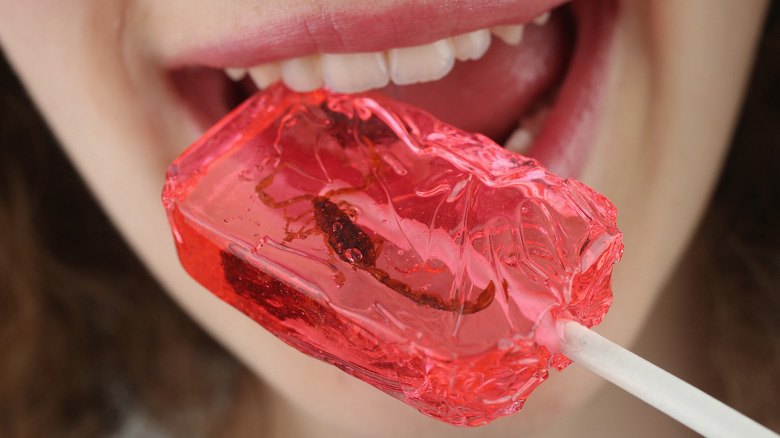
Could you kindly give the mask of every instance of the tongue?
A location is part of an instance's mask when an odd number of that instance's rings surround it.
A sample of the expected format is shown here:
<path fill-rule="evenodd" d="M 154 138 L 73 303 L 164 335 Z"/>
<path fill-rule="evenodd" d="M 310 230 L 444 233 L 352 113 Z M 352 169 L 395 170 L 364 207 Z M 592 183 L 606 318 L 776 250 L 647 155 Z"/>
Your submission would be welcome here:
<path fill-rule="evenodd" d="M 481 133 L 499 142 L 508 136 L 525 114 L 534 109 L 534 104 L 553 91 L 565 72 L 571 50 L 571 40 L 563 14 L 555 14 L 546 26 L 526 25 L 523 41 L 517 46 L 509 46 L 494 36 L 490 50 L 479 61 L 457 62 L 452 72 L 442 79 L 434 82 L 405 86 L 390 85 L 380 91 L 384 94 L 427 111 L 439 119 L 467 131 Z"/>

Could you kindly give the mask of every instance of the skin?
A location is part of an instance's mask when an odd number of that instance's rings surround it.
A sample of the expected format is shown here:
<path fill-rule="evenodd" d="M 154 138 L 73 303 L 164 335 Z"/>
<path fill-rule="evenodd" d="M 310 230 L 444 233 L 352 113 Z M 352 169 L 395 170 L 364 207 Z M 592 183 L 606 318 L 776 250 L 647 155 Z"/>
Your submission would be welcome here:
<path fill-rule="evenodd" d="M 208 1 L 18 1 L 0 1 L 0 43 L 67 152 L 125 238 L 180 306 L 259 377 L 241 393 L 223 434 L 277 436 L 557 436 L 599 430 L 599 435 L 688 436 L 689 431 L 614 389 L 603 389 L 601 379 L 574 365 L 543 384 L 520 414 L 474 429 L 457 429 L 431 419 L 334 368 L 296 352 L 192 281 L 179 266 L 159 197 L 167 165 L 201 133 L 165 84 L 163 60 L 187 39 L 206 40 L 238 23 L 249 14 L 270 14 L 282 7 L 305 6 L 307 2 L 235 0 L 228 9 Z M 685 378 L 696 380 L 697 335 L 694 322 L 684 310 L 694 306 L 685 265 L 680 263 L 716 181 L 733 128 L 766 2 L 733 0 L 670 2 L 625 0 L 618 25 L 615 52 L 611 62 L 606 104 L 594 147 L 580 179 L 606 195 L 617 205 L 627 253 L 614 275 L 615 303 L 598 332 L 619 344 L 630 346 Z M 376 7 L 376 3 L 343 0 L 339 3 Z"/>

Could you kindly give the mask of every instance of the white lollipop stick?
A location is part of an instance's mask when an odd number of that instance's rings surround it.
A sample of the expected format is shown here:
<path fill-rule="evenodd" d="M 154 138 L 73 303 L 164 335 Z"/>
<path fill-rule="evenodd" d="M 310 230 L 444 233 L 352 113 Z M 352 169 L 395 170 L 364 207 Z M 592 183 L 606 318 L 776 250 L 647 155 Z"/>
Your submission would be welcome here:
<path fill-rule="evenodd" d="M 564 355 L 668 415 L 707 438 L 726 437 L 776 438 L 780 436 L 700 390 L 581 325 L 575 322 L 563 322 L 561 351 Z"/>

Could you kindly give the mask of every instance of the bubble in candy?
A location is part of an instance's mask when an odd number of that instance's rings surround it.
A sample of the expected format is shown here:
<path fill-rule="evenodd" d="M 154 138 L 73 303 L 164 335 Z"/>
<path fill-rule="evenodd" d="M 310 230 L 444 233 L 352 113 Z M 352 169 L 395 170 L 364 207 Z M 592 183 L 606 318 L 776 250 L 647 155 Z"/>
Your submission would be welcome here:
<path fill-rule="evenodd" d="M 182 265 L 203 286 L 300 351 L 330 363 L 415 407 L 426 415 L 457 425 L 475 426 L 518 411 L 534 389 L 547 378 L 549 368 L 563 369 L 571 361 L 545 347 L 558 337 L 555 321 L 575 320 L 588 327 L 600 322 L 611 304 L 610 273 L 622 254 L 621 235 L 615 224 L 616 210 L 606 198 L 576 181 L 554 176 L 534 160 L 503 150 L 484 136 L 463 132 L 423 112 L 377 94 L 341 95 L 322 90 L 299 95 L 278 84 L 250 98 L 205 134 L 170 166 L 163 197 Z"/>

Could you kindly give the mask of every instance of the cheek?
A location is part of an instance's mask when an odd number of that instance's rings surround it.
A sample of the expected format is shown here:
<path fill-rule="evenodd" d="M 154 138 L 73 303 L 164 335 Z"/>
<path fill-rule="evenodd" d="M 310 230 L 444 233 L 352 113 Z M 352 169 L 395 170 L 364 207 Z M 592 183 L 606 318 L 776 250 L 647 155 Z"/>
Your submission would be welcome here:
<path fill-rule="evenodd" d="M 194 137 L 193 128 L 184 126 L 183 116 L 168 97 L 165 81 L 157 66 L 147 58 L 144 48 L 139 42 L 143 34 L 142 19 L 127 1 L 83 1 L 79 2 L 16 2 L 1 13 L 0 31 L 6 52 L 67 153 L 115 224 L 158 278 L 179 270 L 159 198 L 166 168 L 175 155 Z"/>
<path fill-rule="evenodd" d="M 584 181 L 609 197 L 619 209 L 618 223 L 624 233 L 625 256 L 615 270 L 613 307 L 603 325 L 604 333 L 612 340 L 630 345 L 692 236 L 715 184 L 732 132 L 751 61 L 751 57 L 765 2 L 753 2 L 748 5 L 725 2 L 714 8 L 710 2 L 625 2 L 615 63 L 612 73 L 612 88 L 593 157 L 585 172 Z"/>

